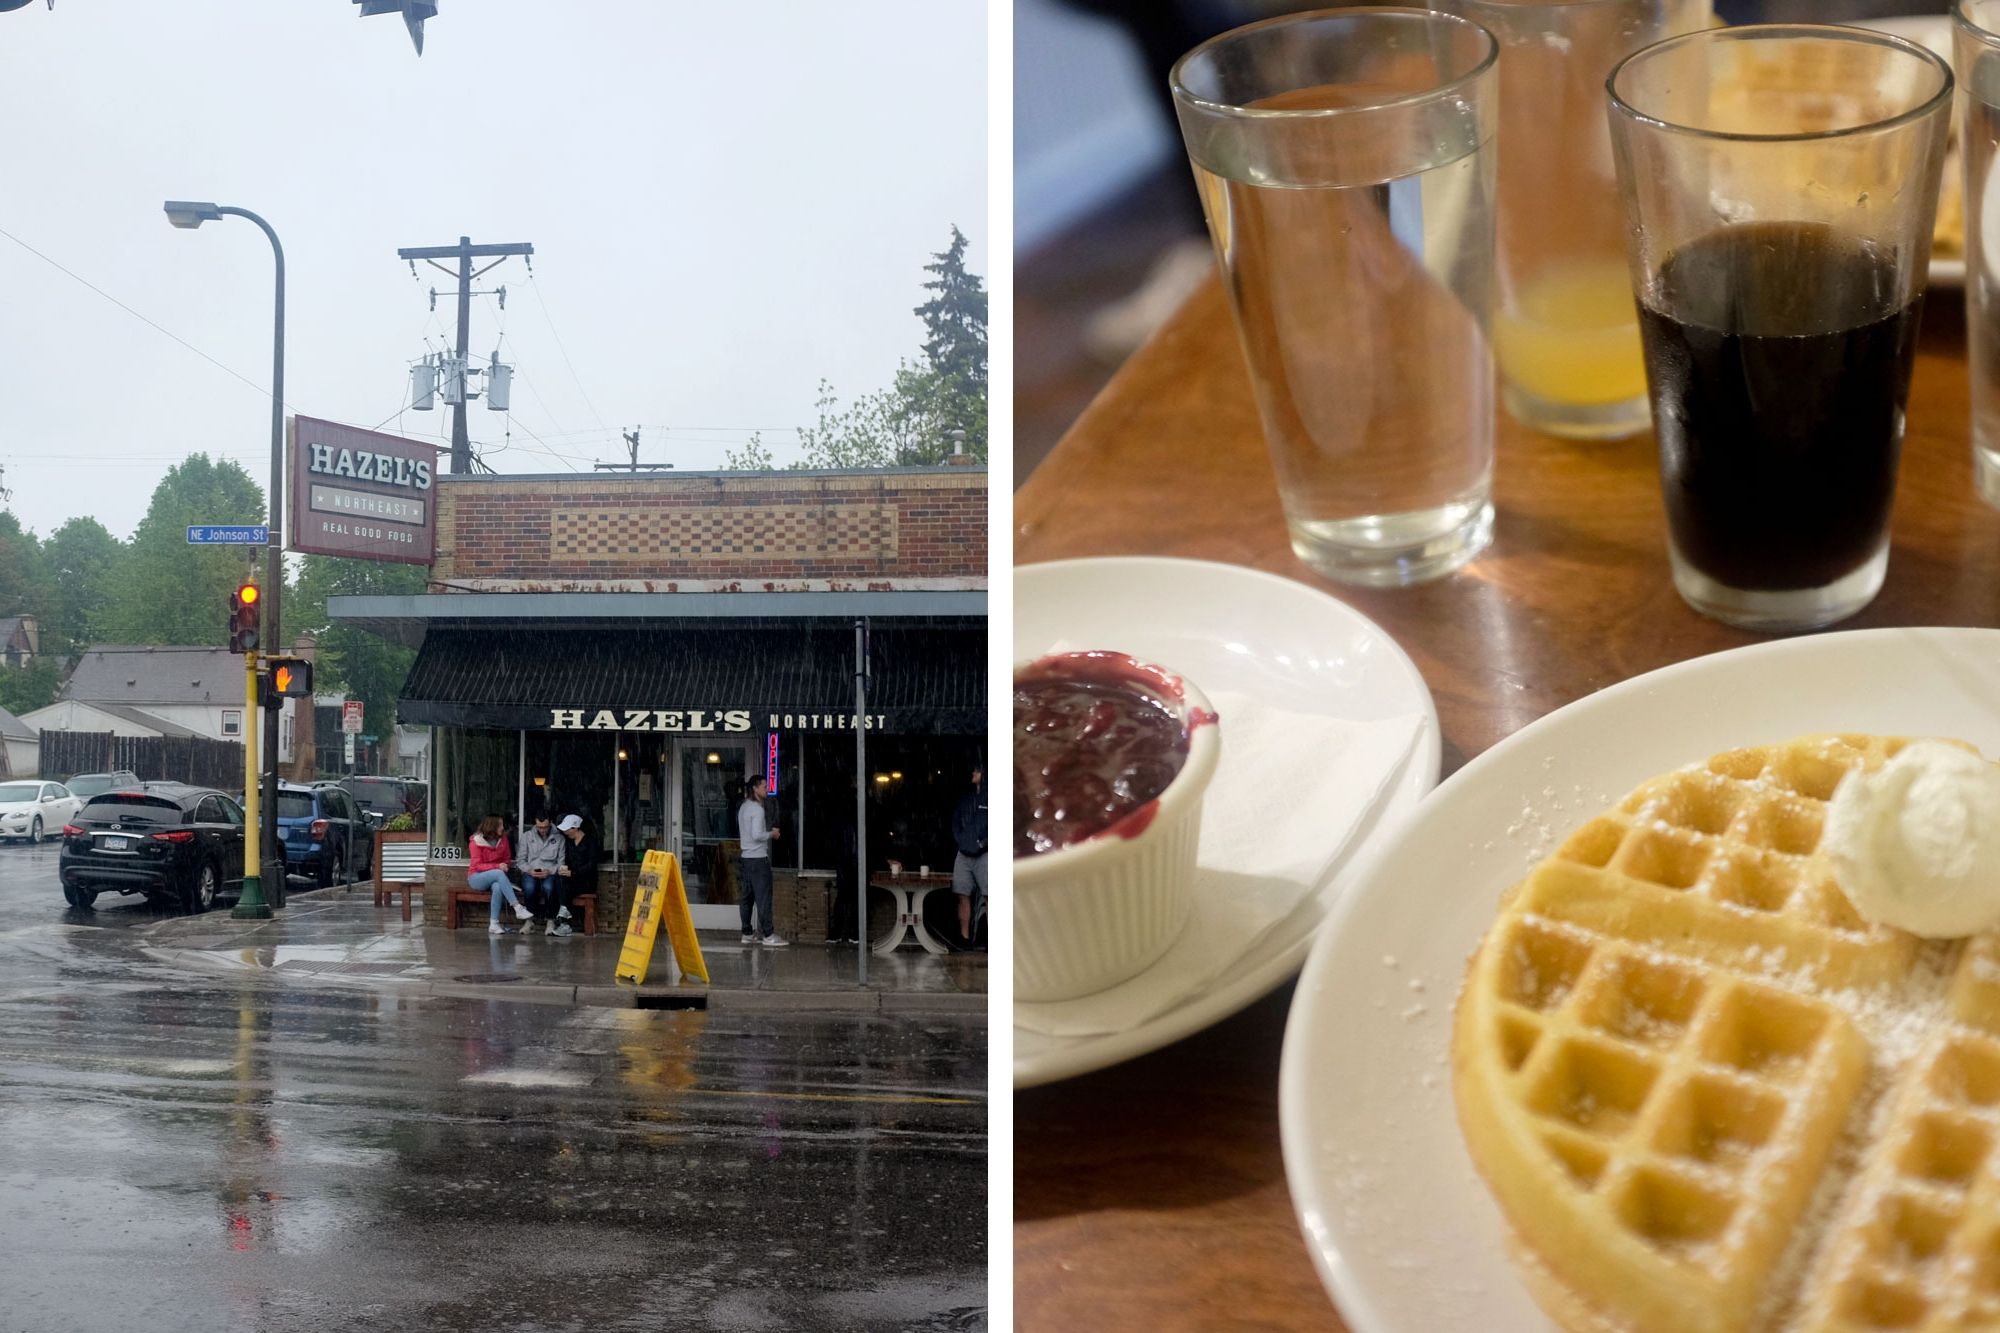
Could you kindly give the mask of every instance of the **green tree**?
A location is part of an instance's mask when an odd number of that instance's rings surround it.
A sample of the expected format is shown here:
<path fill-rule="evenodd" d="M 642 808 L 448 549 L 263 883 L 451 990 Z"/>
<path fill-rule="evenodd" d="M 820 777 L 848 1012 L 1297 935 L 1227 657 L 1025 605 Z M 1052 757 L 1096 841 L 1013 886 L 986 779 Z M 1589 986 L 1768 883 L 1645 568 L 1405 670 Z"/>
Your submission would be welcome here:
<path fill-rule="evenodd" d="M 227 640 L 227 615 L 231 591 L 251 567 L 245 550 L 252 551 L 261 575 L 263 548 L 200 547 L 187 544 L 185 527 L 208 524 L 257 524 L 264 521 L 264 498 L 260 487 L 237 462 L 196 453 L 168 471 L 155 489 L 148 509 L 116 569 L 104 604 L 101 631 L 104 642 L 223 646 Z"/>
<path fill-rule="evenodd" d="M 75 656 L 98 641 L 115 575 L 123 555 L 123 545 L 95 518 L 81 517 L 68 520 L 42 544 L 43 558 L 52 578 L 51 594 L 41 625 L 43 652 Z"/>
<path fill-rule="evenodd" d="M 980 278 L 964 269 L 966 238 L 954 224 L 948 250 L 934 254 L 932 263 L 923 267 L 934 277 L 923 286 L 936 294 L 913 311 L 924 321 L 928 334 L 924 347 L 929 369 L 984 400 L 988 379 L 987 296 Z"/>
<path fill-rule="evenodd" d="M 967 238 L 954 224 L 949 246 L 923 268 L 933 277 L 922 285 L 934 295 L 913 310 L 926 326 L 923 363 L 901 362 L 889 389 L 864 396 L 843 408 L 829 383 L 821 380 L 815 425 L 799 431 L 805 455 L 800 467 L 853 468 L 935 464 L 952 453 L 963 431 L 963 451 L 983 461 L 988 455 L 988 379 L 987 296 L 981 279 L 963 266 Z"/>
<path fill-rule="evenodd" d="M 42 548 L 33 533 L 24 530 L 11 511 L 0 510 L 0 617 L 28 615 L 41 616 L 50 598 L 50 587 Z"/>
<path fill-rule="evenodd" d="M 59 668 L 54 656 L 39 655 L 25 670 L 0 669 L 0 707 L 18 716 L 54 702 L 60 682 Z"/>
<path fill-rule="evenodd" d="M 732 449 L 725 452 L 725 467 L 732 470 L 770 470 L 775 468 L 774 457 L 761 440 L 761 432 L 752 432 L 748 440 L 740 450 Z"/>
<path fill-rule="evenodd" d="M 289 590 L 281 613 L 288 646 L 301 631 L 315 633 L 319 643 L 314 676 L 317 693 L 340 693 L 363 702 L 371 733 L 387 734 L 394 722 L 396 701 L 415 656 L 414 652 L 352 625 L 331 621 L 327 615 L 327 598 L 336 595 L 407 595 L 425 592 L 428 580 L 428 567 L 408 564 L 305 555 L 295 587 Z"/>

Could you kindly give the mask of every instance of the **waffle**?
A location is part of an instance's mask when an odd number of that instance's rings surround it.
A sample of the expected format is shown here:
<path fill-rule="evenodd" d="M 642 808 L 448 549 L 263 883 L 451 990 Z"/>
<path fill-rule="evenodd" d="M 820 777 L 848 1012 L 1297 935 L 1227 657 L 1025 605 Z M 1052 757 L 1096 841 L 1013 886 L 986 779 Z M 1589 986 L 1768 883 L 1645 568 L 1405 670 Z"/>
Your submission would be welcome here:
<path fill-rule="evenodd" d="M 1503 1210 L 1528 1287 L 1557 1322 L 1577 1331 L 2000 1329 L 2000 938 L 1933 944 L 1863 921 L 1839 891 L 1817 850 L 1827 799 L 1849 768 L 1880 766 L 1904 741 L 1843 734 L 1730 752 L 1648 783 L 1572 835 L 1509 893 L 1472 963 L 1455 1014 L 1452 1061 L 1459 1122 L 1474 1161 Z"/>

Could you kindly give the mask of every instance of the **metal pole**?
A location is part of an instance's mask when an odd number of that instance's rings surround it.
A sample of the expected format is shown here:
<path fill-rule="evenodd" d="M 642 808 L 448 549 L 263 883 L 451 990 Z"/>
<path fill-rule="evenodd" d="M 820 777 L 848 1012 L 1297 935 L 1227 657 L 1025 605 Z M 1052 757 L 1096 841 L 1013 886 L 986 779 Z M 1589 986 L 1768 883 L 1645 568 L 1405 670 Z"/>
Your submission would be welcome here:
<path fill-rule="evenodd" d="M 867 797 L 866 764 L 866 735 L 863 725 L 866 715 L 866 621 L 864 617 L 855 621 L 855 707 L 853 726 L 856 742 L 856 820 L 857 891 L 856 896 L 858 981 L 864 986 L 867 981 L 870 940 L 866 929 L 868 901 L 866 802 Z"/>
<path fill-rule="evenodd" d="M 273 249 L 275 269 L 274 336 L 267 561 L 263 629 L 263 652 L 272 653 L 279 651 L 280 617 L 283 580 L 282 557 L 283 541 L 285 262 L 280 240 L 271 225 L 253 211 L 232 206 L 218 206 L 217 213 L 244 217 L 262 229 Z M 261 816 L 264 845 L 275 851 L 279 846 L 277 836 L 278 728 L 275 717 L 263 728 L 264 794 Z"/>
<path fill-rule="evenodd" d="M 256 739 L 259 716 L 257 693 L 257 653 L 253 651 L 244 656 L 246 673 L 245 802 L 245 862 L 242 889 L 231 916 L 240 919 L 269 919 L 274 915 L 262 891 L 262 872 Z"/>
<path fill-rule="evenodd" d="M 458 400 L 454 407 L 452 443 L 452 473 L 461 475 L 470 471 L 470 452 L 467 420 L 470 287 L 472 276 L 471 242 L 469 236 L 460 236 L 457 324 L 457 355 Z"/>

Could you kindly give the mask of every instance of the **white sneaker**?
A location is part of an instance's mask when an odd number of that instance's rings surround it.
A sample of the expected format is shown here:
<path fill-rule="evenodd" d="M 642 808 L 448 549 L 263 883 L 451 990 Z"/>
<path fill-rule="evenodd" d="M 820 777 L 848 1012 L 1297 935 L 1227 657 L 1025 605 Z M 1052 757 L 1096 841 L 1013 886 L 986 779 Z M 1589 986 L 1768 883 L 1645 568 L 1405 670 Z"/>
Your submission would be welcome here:
<path fill-rule="evenodd" d="M 559 934 L 558 927 L 559 923 L 552 918 L 545 923 L 544 934 L 552 936 Z"/>
<path fill-rule="evenodd" d="M 761 942 L 765 947 L 776 948 L 788 947 L 788 941 L 773 934 L 763 938 Z"/>
<path fill-rule="evenodd" d="M 571 914 L 568 908 L 565 906 L 560 908 L 557 916 L 559 920 L 566 921 L 571 920 Z"/>
<path fill-rule="evenodd" d="M 751 945 L 759 942 L 759 937 L 751 933 L 746 932 L 741 935 L 740 942 L 744 945 Z"/>
<path fill-rule="evenodd" d="M 552 924 L 548 933 L 561 937 L 572 935 L 572 927 L 565 921 Z"/>
<path fill-rule="evenodd" d="M 502 925 L 497 922 L 489 923 L 489 928 L 488 933 L 495 936 L 513 933 L 511 928 Z"/>
<path fill-rule="evenodd" d="M 524 921 L 530 920 L 533 916 L 533 912 L 524 905 L 518 903 L 514 905 L 514 910 L 518 919 Z"/>

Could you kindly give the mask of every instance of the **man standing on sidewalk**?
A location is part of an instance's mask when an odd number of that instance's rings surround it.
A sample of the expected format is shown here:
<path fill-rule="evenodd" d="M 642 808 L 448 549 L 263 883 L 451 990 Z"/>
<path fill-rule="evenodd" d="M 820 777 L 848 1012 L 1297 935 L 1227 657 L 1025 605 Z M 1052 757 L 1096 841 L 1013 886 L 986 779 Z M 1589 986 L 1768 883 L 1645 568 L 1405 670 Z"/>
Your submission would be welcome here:
<path fill-rule="evenodd" d="M 742 944 L 759 943 L 759 937 L 753 930 L 753 906 L 761 916 L 762 928 L 761 942 L 768 947 L 785 947 L 788 942 L 777 936 L 773 915 L 773 886 L 770 843 L 779 836 L 780 830 L 768 824 L 763 803 L 767 779 L 760 773 L 748 779 L 744 800 L 737 813 L 742 871 L 741 910 Z"/>
<path fill-rule="evenodd" d="M 961 797 L 954 813 L 952 828 L 957 850 L 953 874 L 953 889 L 958 898 L 959 935 L 964 948 L 974 948 L 975 934 L 984 917 L 987 880 L 987 802 L 983 787 L 983 769 L 976 766 L 971 772 L 972 789 Z"/>

